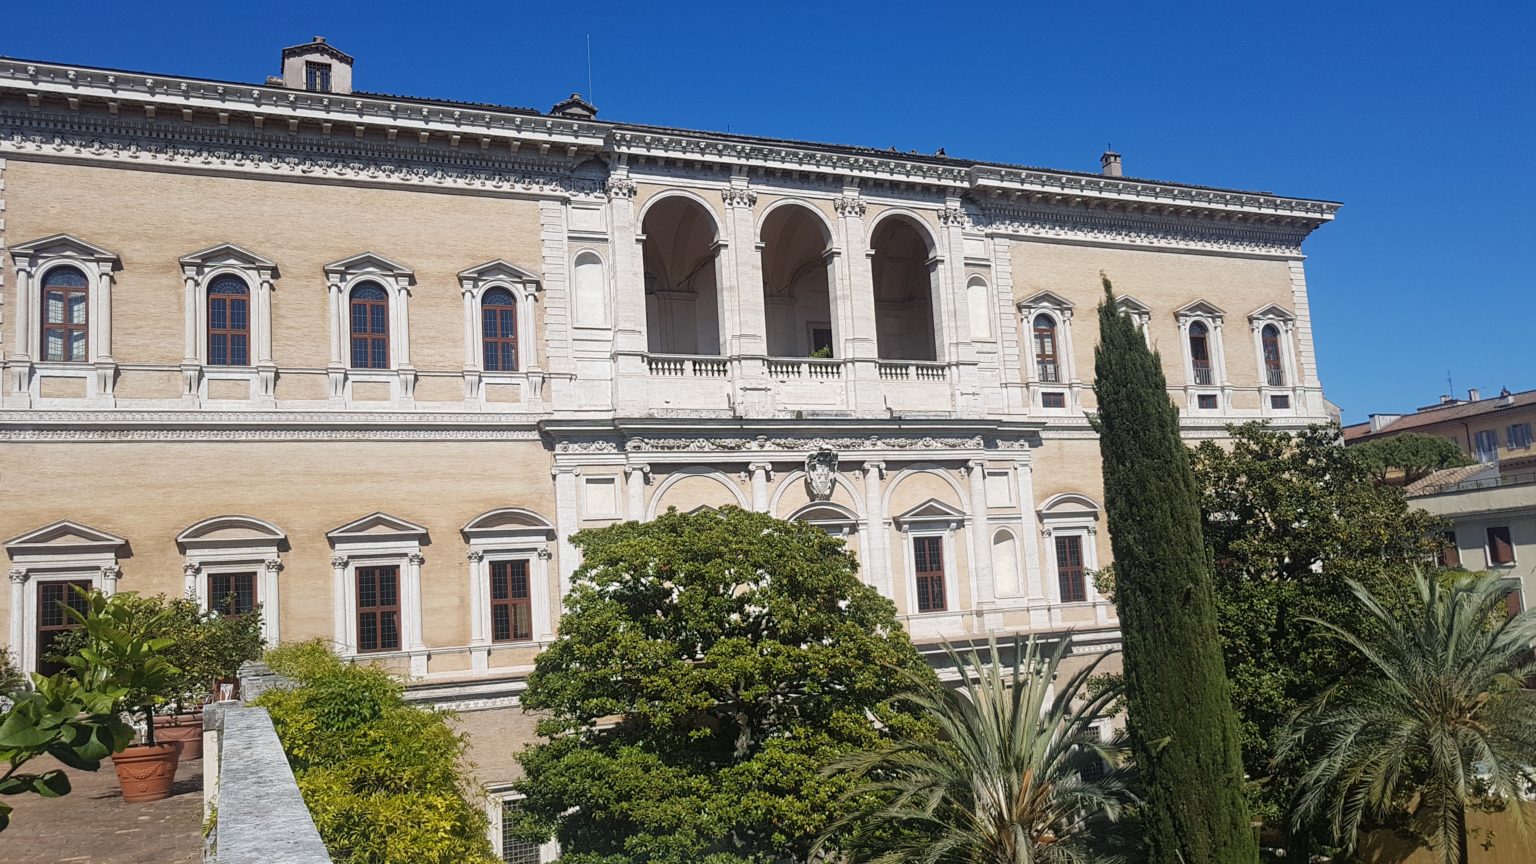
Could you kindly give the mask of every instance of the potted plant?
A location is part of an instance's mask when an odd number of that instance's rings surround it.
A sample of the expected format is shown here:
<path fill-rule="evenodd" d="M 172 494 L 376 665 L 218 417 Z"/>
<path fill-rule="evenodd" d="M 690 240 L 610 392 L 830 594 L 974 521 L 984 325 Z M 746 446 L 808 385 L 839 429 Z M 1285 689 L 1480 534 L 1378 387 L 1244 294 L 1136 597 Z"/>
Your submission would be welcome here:
<path fill-rule="evenodd" d="M 166 657 L 181 670 L 170 705 L 174 711 L 156 715 L 159 739 L 183 741 L 182 759 L 190 760 L 202 758 L 202 704 L 220 697 L 221 684 L 236 681 L 240 664 L 260 658 L 263 649 L 262 622 L 259 607 L 237 616 L 216 611 L 201 612 L 193 601 L 180 599 L 167 603 L 172 615 L 171 637 L 176 640 Z M 229 689 L 232 699 L 238 686 Z"/>
<path fill-rule="evenodd" d="M 181 750 L 180 742 L 158 742 L 155 737 L 154 710 L 167 702 L 181 672 L 163 656 L 174 640 L 153 634 L 169 632 L 171 613 L 160 604 L 125 592 L 109 598 L 96 591 L 82 592 L 87 600 L 85 613 L 66 606 L 66 611 L 84 632 L 82 648 L 64 660 L 86 690 L 119 692 L 114 709 L 144 718 L 144 743 L 124 747 L 112 757 L 125 801 L 135 803 L 169 798 Z"/>

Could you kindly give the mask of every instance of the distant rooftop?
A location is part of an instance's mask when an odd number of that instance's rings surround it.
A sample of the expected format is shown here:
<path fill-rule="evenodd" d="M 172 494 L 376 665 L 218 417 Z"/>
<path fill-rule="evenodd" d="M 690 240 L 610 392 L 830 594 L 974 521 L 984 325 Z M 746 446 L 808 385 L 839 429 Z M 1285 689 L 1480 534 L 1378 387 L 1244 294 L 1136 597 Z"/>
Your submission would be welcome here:
<path fill-rule="evenodd" d="M 1388 414 L 1373 414 L 1369 421 L 1344 427 L 1343 434 L 1346 443 L 1352 443 L 1372 437 L 1397 434 L 1443 423 L 1536 405 L 1536 389 L 1512 393 L 1506 390 L 1492 397 L 1482 398 L 1478 390 L 1470 391 L 1468 399 L 1463 400 L 1448 396 L 1442 397 L 1442 403 L 1423 407 L 1402 415 Z"/>

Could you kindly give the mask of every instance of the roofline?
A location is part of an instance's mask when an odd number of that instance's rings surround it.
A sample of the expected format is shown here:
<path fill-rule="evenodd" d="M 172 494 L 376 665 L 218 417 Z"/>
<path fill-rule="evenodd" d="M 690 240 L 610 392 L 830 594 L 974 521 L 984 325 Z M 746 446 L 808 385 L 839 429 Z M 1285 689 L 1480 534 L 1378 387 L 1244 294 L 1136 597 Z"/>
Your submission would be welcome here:
<path fill-rule="evenodd" d="M 1167 211 L 1192 207 L 1308 221 L 1314 227 L 1331 220 L 1342 202 L 1168 181 L 1110 176 L 1088 172 L 881 150 L 869 147 L 756 136 L 595 119 L 583 120 L 548 115 L 529 108 L 355 91 L 350 94 L 321 93 L 257 83 L 63 63 L 0 55 L 0 87 L 41 90 L 62 95 L 72 93 L 121 100 L 176 103 L 179 107 L 257 113 L 302 113 L 307 109 L 327 122 L 421 127 L 445 122 L 464 135 L 490 134 L 545 141 L 558 140 L 580 150 L 698 161 L 742 161 L 710 144 L 728 143 L 745 147 L 776 148 L 845 158 L 848 164 L 828 165 L 813 159 L 785 159 L 787 169 L 839 175 L 850 179 L 877 175 L 901 182 L 1012 195 L 1107 198 L 1147 203 Z M 398 116 L 395 104 L 442 108 L 452 116 Z M 118 75 L 144 78 L 137 87 L 114 79 Z M 40 67 L 59 73 L 44 80 Z M 212 92 L 192 92 L 194 86 L 214 87 Z M 106 81 L 79 80 L 94 75 L 107 76 Z M 190 104 L 196 97 L 204 97 L 209 104 Z"/>

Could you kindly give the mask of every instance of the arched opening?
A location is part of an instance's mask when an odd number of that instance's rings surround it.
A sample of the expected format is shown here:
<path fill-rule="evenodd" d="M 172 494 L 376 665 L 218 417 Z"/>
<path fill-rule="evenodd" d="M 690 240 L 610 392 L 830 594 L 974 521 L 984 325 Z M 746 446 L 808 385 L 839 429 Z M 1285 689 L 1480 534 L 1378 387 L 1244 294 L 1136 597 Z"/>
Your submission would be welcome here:
<path fill-rule="evenodd" d="M 1018 545 L 1013 533 L 1005 529 L 1001 529 L 994 533 L 992 543 L 992 565 L 996 595 L 1002 597 L 1017 596 L 1023 593 L 1020 575 Z"/>
<path fill-rule="evenodd" d="M 1266 381 L 1269 386 L 1284 386 L 1286 382 L 1281 354 L 1279 329 L 1274 324 L 1267 324 L 1262 329 L 1261 334 L 1262 350 L 1266 373 Z"/>
<path fill-rule="evenodd" d="M 966 299 L 970 320 L 970 337 L 975 340 L 991 340 L 993 313 L 991 293 L 985 279 L 980 276 L 972 276 L 967 283 Z"/>
<path fill-rule="evenodd" d="M 484 292 L 481 302 L 482 346 L 482 368 L 488 372 L 509 372 L 518 370 L 517 353 L 517 316 L 516 301 L 511 291 L 502 287 L 496 287 Z"/>
<path fill-rule="evenodd" d="M 761 231 L 763 284 L 766 322 L 767 353 L 777 357 L 834 357 L 839 353 L 835 343 L 830 287 L 832 277 L 828 253 L 831 237 L 824 224 L 813 212 L 801 206 L 787 205 L 773 210 L 764 221 Z"/>
<path fill-rule="evenodd" d="M 386 369 L 391 367 L 389 348 L 389 296 L 385 289 L 376 282 L 366 281 L 356 285 L 350 292 L 350 328 L 351 366 L 356 369 Z"/>
<path fill-rule="evenodd" d="M 1057 343 L 1057 331 L 1055 319 L 1044 313 L 1036 315 L 1033 324 L 1033 331 L 1037 376 L 1040 381 L 1053 383 L 1061 381 L 1060 370 L 1060 354 Z"/>
<path fill-rule="evenodd" d="M 1196 386 L 1211 386 L 1214 382 L 1214 377 L 1208 338 L 1209 330 L 1203 322 L 1195 321 L 1189 326 L 1189 341 L 1191 362 Z"/>
<path fill-rule="evenodd" d="M 231 274 L 221 274 L 213 279 L 208 287 L 207 334 L 207 352 L 209 365 L 249 366 L 250 323 L 249 318 L 249 288 L 245 281 Z"/>
<path fill-rule="evenodd" d="M 703 205 L 686 197 L 676 196 L 658 202 L 646 212 L 641 228 L 645 236 L 643 254 L 648 350 L 654 353 L 720 355 L 719 299 L 716 261 L 718 254 L 716 221 Z"/>
<path fill-rule="evenodd" d="M 935 311 L 930 248 L 925 231 L 912 219 L 902 216 L 894 216 L 879 222 L 871 239 L 873 291 L 877 321 L 877 354 L 880 359 L 932 361 L 936 359 Z"/>
<path fill-rule="evenodd" d="M 77 268 L 61 266 L 49 270 L 42 279 L 42 358 L 49 362 L 85 362 L 87 358 L 88 308 L 88 282 L 84 273 Z"/>

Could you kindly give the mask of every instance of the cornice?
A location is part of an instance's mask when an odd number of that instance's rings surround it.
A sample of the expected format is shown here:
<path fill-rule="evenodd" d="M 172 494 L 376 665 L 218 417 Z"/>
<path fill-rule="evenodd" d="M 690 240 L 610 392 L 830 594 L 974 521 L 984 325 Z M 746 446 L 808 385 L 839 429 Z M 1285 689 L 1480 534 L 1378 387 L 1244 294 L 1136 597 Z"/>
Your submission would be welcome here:
<path fill-rule="evenodd" d="M 1184 208 L 1108 208 L 1101 202 L 1083 202 L 1078 207 L 993 205 L 980 207 L 974 221 L 976 230 L 992 235 L 1098 244 L 1114 244 L 1227 254 L 1293 259 L 1302 256 L 1301 244 L 1314 226 L 1293 220 L 1248 219 L 1241 214 L 1222 214 L 1215 219 L 1207 212 Z"/>
<path fill-rule="evenodd" d="M 163 441 L 310 441 L 358 440 L 481 440 L 542 442 L 542 437 L 534 421 L 497 415 L 400 412 L 252 411 L 247 412 L 106 410 L 94 411 L 7 410 L 0 413 L 0 441 L 24 442 Z"/>

